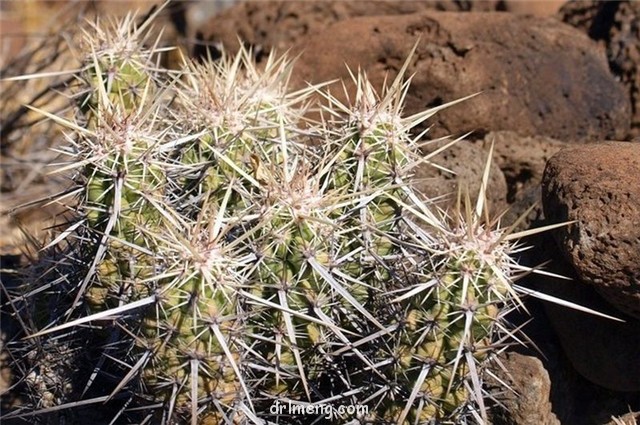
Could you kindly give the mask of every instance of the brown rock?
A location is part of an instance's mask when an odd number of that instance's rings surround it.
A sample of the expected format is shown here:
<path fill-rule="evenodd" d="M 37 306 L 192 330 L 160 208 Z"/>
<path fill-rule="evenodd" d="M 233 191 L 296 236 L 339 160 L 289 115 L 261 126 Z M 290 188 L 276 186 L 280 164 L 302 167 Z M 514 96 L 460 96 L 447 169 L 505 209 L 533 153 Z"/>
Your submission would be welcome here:
<path fill-rule="evenodd" d="M 580 280 L 569 264 L 558 260 L 553 242 L 549 241 L 545 250 L 551 259 L 556 257 L 551 272 L 573 279 L 568 280 L 547 276 L 537 276 L 535 280 L 537 290 L 545 294 L 592 309 L 626 321 L 620 322 L 576 310 L 549 302 L 543 303 L 548 317 L 557 334 L 564 352 L 575 369 L 588 380 L 600 386 L 619 392 L 640 392 L 640 321 L 616 310 L 602 299 L 595 290 Z"/>
<path fill-rule="evenodd" d="M 532 1 L 528 0 L 506 0 L 504 3 L 504 9 L 509 12 L 521 14 L 528 14 L 538 16 L 551 16 L 557 13 L 561 6 L 565 4 L 566 0 L 547 0 L 543 1 L 537 0 Z"/>
<path fill-rule="evenodd" d="M 574 224 L 555 230 L 554 235 L 563 255 L 575 269 L 582 280 L 592 285 L 611 303 L 622 311 L 640 318 L 640 144 L 629 142 L 607 142 L 563 150 L 549 160 L 543 179 L 543 199 L 545 216 L 552 222 L 577 220 Z"/>
<path fill-rule="evenodd" d="M 523 137 L 512 131 L 489 132 L 481 141 L 464 140 L 431 159 L 431 162 L 455 172 L 454 174 L 426 165 L 417 169 L 416 176 L 419 180 L 417 187 L 431 198 L 452 194 L 451 200 L 455 200 L 458 184 L 469 189 L 470 195 L 476 195 L 479 189 L 489 149 L 493 142 L 494 147 L 488 192 L 489 204 L 493 213 L 501 213 L 508 207 L 507 211 L 502 220 L 502 226 L 508 226 L 513 223 L 532 206 L 537 205 L 517 227 L 515 231 L 527 229 L 532 222 L 542 220 L 543 214 L 540 199 L 540 185 L 547 160 L 569 143 L 542 136 Z M 424 149 L 427 154 L 445 143 L 441 142 Z"/>
<path fill-rule="evenodd" d="M 437 165 L 426 164 L 416 167 L 414 178 L 414 187 L 429 199 L 433 200 L 438 199 L 437 205 L 446 210 L 452 208 L 457 202 L 458 188 L 464 198 L 467 193 L 474 204 L 480 189 L 489 149 L 484 149 L 478 144 L 468 140 L 462 140 L 431 158 L 430 162 Z M 503 174 L 496 164 L 492 162 L 487 191 L 487 205 L 492 213 L 498 213 L 506 208 L 507 185 Z M 424 148 L 425 153 L 433 152 L 444 144 L 439 142 Z"/>
<path fill-rule="evenodd" d="M 0 39 L 3 41 L 0 44 L 0 68 L 4 68 L 8 65 L 11 58 L 15 58 L 25 46 L 27 37 L 24 31 L 23 25 L 14 17 L 7 16 L 3 12 L 0 16 Z"/>
<path fill-rule="evenodd" d="M 494 160 L 504 174 L 509 186 L 509 203 L 513 202 L 530 187 L 539 185 L 542 179 L 546 163 L 555 153 L 568 146 L 568 142 L 542 136 L 522 136 L 513 131 L 495 131 L 487 134 L 484 138 L 484 145 L 494 144 Z"/>
<path fill-rule="evenodd" d="M 293 1 L 243 1 L 213 17 L 198 29 L 198 38 L 207 42 L 219 42 L 226 48 L 236 49 L 238 45 L 238 38 L 251 45 L 259 46 L 268 51 L 275 49 L 283 51 L 290 47 L 305 35 L 321 32 L 331 24 L 352 17 L 409 14 L 427 10 L 458 11 L 481 10 L 486 11 L 497 10 L 501 1 L 490 0 L 468 2 L 447 0 L 425 1 L 395 1 Z"/>
<path fill-rule="evenodd" d="M 532 223 L 541 221 L 544 217 L 540 200 L 540 185 L 547 160 L 554 154 L 569 144 L 566 142 L 543 136 L 522 136 L 512 131 L 489 132 L 484 139 L 485 146 L 493 142 L 495 147 L 494 160 L 504 175 L 508 186 L 507 200 L 509 208 L 502 220 L 503 226 L 508 226 L 519 220 L 522 215 L 527 214 L 513 231 L 524 230 L 530 228 Z"/>
<path fill-rule="evenodd" d="M 505 369 L 495 368 L 495 372 L 500 380 L 508 385 L 511 390 L 505 389 L 501 394 L 497 395 L 501 408 L 496 411 L 493 418 L 494 425 L 560 425 L 560 422 L 552 410 L 551 401 L 551 384 L 549 375 L 541 360 L 535 357 L 511 352 L 500 355 L 500 361 Z"/>
<path fill-rule="evenodd" d="M 629 105 L 623 90 L 609 73 L 605 57 L 588 38 L 576 30 L 555 20 L 504 13 L 472 13 L 425 12 L 413 15 L 356 18 L 336 23 L 323 32 L 304 39 L 293 51 L 303 52 L 297 66 L 298 81 L 316 83 L 338 78 L 350 80 L 345 64 L 354 70 L 360 67 L 366 70 L 370 79 L 379 87 L 388 74 L 392 79 L 405 60 L 414 44 L 420 40 L 408 72 L 413 75 L 412 87 L 407 96 L 405 112 L 410 114 L 482 91 L 482 94 L 437 114 L 432 122 L 435 126 L 430 134 L 435 137 L 470 131 L 485 132 L 503 130 L 514 130 L 524 136 L 541 135 L 566 140 L 593 140 L 623 137 L 629 130 Z"/>
<path fill-rule="evenodd" d="M 612 73 L 617 76 L 626 90 L 632 106 L 632 117 L 630 138 L 640 137 L 640 2 L 634 1 L 611 1 L 605 2 L 593 0 L 568 2 L 560 11 L 559 15 L 562 20 L 580 29 L 602 45 L 606 50 L 609 66 Z"/>

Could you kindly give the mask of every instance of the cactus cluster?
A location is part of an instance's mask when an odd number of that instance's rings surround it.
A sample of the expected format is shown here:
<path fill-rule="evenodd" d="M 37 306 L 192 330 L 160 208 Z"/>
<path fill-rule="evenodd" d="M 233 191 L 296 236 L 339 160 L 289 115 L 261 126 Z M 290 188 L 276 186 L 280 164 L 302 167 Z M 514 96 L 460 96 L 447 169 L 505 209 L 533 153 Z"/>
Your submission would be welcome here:
<path fill-rule="evenodd" d="M 87 34 L 83 69 L 78 72 L 75 93 L 77 113 L 73 121 L 41 111 L 67 129 L 69 163 L 59 169 L 75 170 L 75 219 L 62 231 L 12 297 L 12 313 L 21 320 L 25 336 L 9 345 L 23 376 L 21 383 L 31 398 L 15 415 L 25 415 L 84 404 L 118 400 L 116 419 L 167 424 L 270 423 L 373 423 L 408 424 L 485 422 L 489 396 L 482 385 L 485 371 L 509 330 L 501 317 L 520 302 L 511 282 L 521 268 L 511 259 L 515 238 L 484 219 L 483 192 L 473 209 L 468 198 L 457 211 L 444 213 L 411 186 L 412 170 L 421 165 L 420 138 L 411 131 L 441 108 L 403 118 L 403 100 L 409 86 L 404 67 L 397 79 L 378 95 L 363 73 L 354 76 L 356 98 L 344 104 L 317 85 L 291 92 L 288 85 L 292 62 L 272 55 L 258 67 L 248 49 L 202 64 L 187 62 L 179 72 L 159 69 L 159 49 L 145 37 L 146 27 L 129 18 L 115 25 L 95 25 Z M 306 416 L 272 408 L 281 403 L 305 407 Z M 321 119 L 308 118 L 312 108 Z"/>

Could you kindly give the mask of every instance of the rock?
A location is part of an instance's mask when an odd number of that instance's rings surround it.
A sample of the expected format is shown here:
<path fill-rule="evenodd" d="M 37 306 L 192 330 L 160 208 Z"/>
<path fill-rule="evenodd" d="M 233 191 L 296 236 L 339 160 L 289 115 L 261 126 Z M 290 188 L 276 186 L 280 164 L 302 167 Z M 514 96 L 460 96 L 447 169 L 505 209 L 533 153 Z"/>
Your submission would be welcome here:
<path fill-rule="evenodd" d="M 25 35 L 23 26 L 18 18 L 9 14 L 2 13 L 0 16 L 0 38 L 4 41 L 0 45 L 0 68 L 5 68 L 5 66 L 9 65 L 11 58 L 17 57 L 26 44 L 27 35 Z"/>
<path fill-rule="evenodd" d="M 502 225 L 506 227 L 520 219 L 522 215 L 527 214 L 514 229 L 514 231 L 526 230 L 531 227 L 532 223 L 539 222 L 544 219 L 540 195 L 540 185 L 547 160 L 554 154 L 570 143 L 543 136 L 522 136 L 512 131 L 489 132 L 484 138 L 484 145 L 486 146 L 493 142 L 495 147 L 494 160 L 504 175 L 506 180 L 508 189 L 507 200 L 509 207 L 502 220 Z M 527 212 L 532 206 L 533 210 Z"/>
<path fill-rule="evenodd" d="M 570 144 L 568 142 L 542 136 L 522 136 L 513 131 L 492 131 L 484 137 L 485 147 L 494 142 L 494 160 L 504 174 L 509 187 L 508 201 L 511 203 L 524 194 L 529 188 L 537 186 L 541 183 L 546 162 L 556 153 Z"/>
<path fill-rule="evenodd" d="M 259 46 L 267 51 L 274 49 L 284 51 L 297 42 L 303 36 L 323 31 L 332 23 L 359 16 L 410 14 L 427 10 L 465 11 L 470 10 L 496 10 L 501 2 L 496 0 L 474 2 L 445 0 L 427 1 L 392 1 L 279 1 L 241 2 L 215 16 L 199 27 L 197 37 L 208 44 L 221 43 L 225 48 L 236 49 L 238 45 L 238 38 L 253 46 Z"/>
<path fill-rule="evenodd" d="M 433 158 L 431 162 L 455 172 L 452 174 L 427 165 L 417 168 L 416 177 L 420 180 L 416 186 L 430 198 L 452 194 L 449 201 L 444 204 L 450 207 L 455 201 L 458 183 L 469 188 L 469 193 L 474 196 L 478 193 L 489 149 L 493 142 L 494 148 L 488 193 L 489 204 L 494 216 L 508 209 L 502 220 L 502 226 L 507 227 L 513 223 L 532 206 L 537 205 L 515 229 L 515 231 L 524 230 L 530 227 L 531 223 L 541 221 L 544 217 L 540 200 L 540 185 L 547 159 L 570 143 L 542 136 L 523 137 L 512 131 L 489 132 L 481 141 L 463 140 Z M 423 150 L 428 153 L 443 145 L 443 141 Z"/>
<path fill-rule="evenodd" d="M 565 4 L 566 0 L 548 0 L 542 1 L 538 0 L 534 1 L 526 0 L 506 0 L 504 3 L 504 9 L 509 12 L 521 14 L 528 14 L 536 16 L 552 16 L 557 13 L 561 6 Z"/>
<path fill-rule="evenodd" d="M 546 269 L 567 279 L 543 275 L 536 276 L 534 289 L 542 293 L 624 320 L 620 322 L 594 315 L 550 302 L 544 303 L 546 313 L 557 335 L 564 352 L 577 372 L 590 381 L 607 389 L 620 392 L 614 399 L 623 399 L 625 392 L 640 392 L 640 325 L 640 321 L 617 310 L 605 301 L 591 286 L 580 280 L 571 266 L 562 259 L 550 235 L 536 248 L 553 261 Z M 602 409 L 604 397 L 598 404 Z M 591 398 L 598 397 L 592 393 Z"/>
<path fill-rule="evenodd" d="M 520 192 L 514 201 L 510 204 L 501 221 L 501 227 L 505 228 L 514 225 L 513 233 L 527 230 L 535 227 L 544 221 L 544 215 L 541 200 L 541 189 L 539 185 L 533 185 Z"/>
<path fill-rule="evenodd" d="M 506 389 L 497 396 L 501 408 L 496 410 L 492 418 L 492 424 L 497 425 L 560 425 L 560 422 L 552 410 L 551 400 L 551 384 L 549 375 L 541 360 L 535 357 L 513 352 L 508 352 L 500 356 L 500 360 L 505 370 L 495 368 L 498 378 L 507 384 L 511 390 Z"/>
<path fill-rule="evenodd" d="M 604 313 L 607 313 L 627 321 L 622 323 L 580 312 L 550 303 L 546 303 L 546 311 L 558 334 L 565 353 L 570 359 L 572 364 L 580 374 L 596 384 L 615 391 L 635 392 L 640 391 L 640 330 L 640 321 L 615 311 L 587 287 L 575 282 L 555 282 L 553 289 L 547 287 L 545 292 Z"/>
<path fill-rule="evenodd" d="M 524 136 L 542 135 L 563 140 L 596 140 L 625 137 L 629 127 L 629 104 L 622 88 L 609 73 L 606 59 L 593 42 L 577 30 L 553 19 L 502 13 L 480 13 L 425 12 L 411 15 L 354 18 L 336 23 L 323 32 L 309 35 L 294 48 L 294 52 L 302 52 L 295 75 L 300 86 L 341 78 L 349 83 L 350 77 L 345 64 L 354 70 L 359 67 L 365 70 L 374 84 L 379 87 L 387 76 L 393 79 L 418 39 L 419 45 L 407 72 L 413 76 L 411 89 L 407 95 L 405 113 L 410 114 L 476 93 L 480 95 L 438 113 L 430 123 L 435 125 L 429 134 L 434 138 L 456 133 L 475 131 L 481 136 L 490 131 L 513 130 Z"/>
<path fill-rule="evenodd" d="M 554 236 L 562 254 L 575 269 L 581 280 L 590 284 L 608 301 L 617 308 L 640 319 L 640 144 L 629 142 L 609 142 L 566 149 L 553 156 L 548 162 L 543 179 L 543 204 L 546 218 L 554 223 L 576 220 L 576 223 L 554 230 Z"/>
<path fill-rule="evenodd" d="M 297 1 L 281 1 L 239 2 L 223 11 L 219 6 L 215 9 L 216 15 L 199 24 L 195 32 L 201 40 L 207 43 L 218 42 L 228 48 L 238 48 L 238 37 L 249 44 L 258 46 L 269 51 L 275 48 L 281 51 L 293 45 L 300 37 L 323 30 L 332 23 L 354 17 L 412 14 L 427 10 L 459 12 L 478 11 L 503 11 L 540 16 L 550 16 L 557 13 L 564 0 L 530 1 L 498 0 L 468 1 L 440 0 L 424 1 L 406 0 L 401 1 L 367 0 L 363 1 L 325 1 L 319 2 Z M 198 3 L 193 9 L 202 8 Z"/>
<path fill-rule="evenodd" d="M 457 202 L 458 188 L 462 189 L 461 196 L 465 196 L 467 192 L 471 200 L 475 201 L 480 189 L 489 149 L 484 149 L 478 144 L 468 140 L 462 140 L 429 159 L 436 167 L 430 164 L 424 164 L 416 167 L 414 187 L 429 199 L 439 199 L 438 205 L 443 209 L 451 209 Z M 492 163 L 490 172 L 486 198 L 488 199 L 487 205 L 492 213 L 498 213 L 506 208 L 507 186 L 504 175 L 496 164 Z M 422 149 L 426 155 L 447 143 L 438 141 Z"/>
<path fill-rule="evenodd" d="M 625 88 L 632 107 L 632 117 L 630 138 L 640 137 L 640 2 L 634 1 L 619 1 L 603 2 L 594 0 L 569 2 L 561 8 L 559 15 L 563 21 L 580 29 L 598 42 L 605 48 L 611 72 L 617 77 Z"/>

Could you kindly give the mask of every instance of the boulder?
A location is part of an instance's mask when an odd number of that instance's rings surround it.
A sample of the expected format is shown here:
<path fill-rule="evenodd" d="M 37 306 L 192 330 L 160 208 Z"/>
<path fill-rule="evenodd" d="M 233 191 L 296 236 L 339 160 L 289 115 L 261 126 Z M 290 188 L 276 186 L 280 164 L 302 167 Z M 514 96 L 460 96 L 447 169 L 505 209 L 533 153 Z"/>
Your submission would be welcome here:
<path fill-rule="evenodd" d="M 407 0 L 399 1 L 393 0 L 382 1 L 378 0 L 368 1 L 297 1 L 242 1 L 214 16 L 205 23 L 199 26 L 196 32 L 196 37 L 206 44 L 219 43 L 227 49 L 235 49 L 238 45 L 238 39 L 253 46 L 257 46 L 267 51 L 274 49 L 281 51 L 288 49 L 306 35 L 318 33 L 324 30 L 333 23 L 353 17 L 410 14 L 427 10 L 458 11 L 482 10 L 489 11 L 498 9 L 501 2 L 494 0 L 476 1 L 472 2 L 447 0 L 423 1 Z"/>
<path fill-rule="evenodd" d="M 558 12 L 562 5 L 566 3 L 566 0 L 547 0 L 543 1 L 537 0 L 532 1 L 530 0 L 504 0 L 504 9 L 509 12 L 521 14 L 526 14 L 538 16 L 552 16 Z"/>
<path fill-rule="evenodd" d="M 574 268 L 581 280 L 590 284 L 608 301 L 617 308 L 640 319 L 640 144 L 631 142 L 608 142 L 569 148 L 561 151 L 550 159 L 544 173 L 542 194 L 545 217 L 552 223 L 574 221 L 575 223 L 555 230 L 553 234 L 562 254 Z"/>
<path fill-rule="evenodd" d="M 522 197 L 529 188 L 540 186 L 547 161 L 556 153 L 565 147 L 570 146 L 570 142 L 558 140 L 543 136 L 522 136 L 514 131 L 493 131 L 484 136 L 484 145 L 487 146 L 494 142 L 494 160 L 505 176 L 509 187 L 508 201 L 511 203 Z"/>
<path fill-rule="evenodd" d="M 629 102 L 623 89 L 609 72 L 606 58 L 593 41 L 576 29 L 550 18 L 539 18 L 506 13 L 481 13 L 424 12 L 409 15 L 362 17 L 338 22 L 324 31 L 304 38 L 293 50 L 300 54 L 294 77 L 300 86 L 341 78 L 349 83 L 350 78 L 348 69 L 364 69 L 376 86 L 395 76 L 416 43 L 417 49 L 409 67 L 409 75 L 413 75 L 412 85 L 406 99 L 405 113 L 410 114 L 441 105 L 475 93 L 482 94 L 438 113 L 429 124 L 434 125 L 429 134 L 434 137 L 473 131 L 478 138 L 490 131 L 513 130 L 524 136 L 542 135 L 563 140 L 598 140 L 624 137 L 629 131 Z M 334 92 L 339 96 L 342 87 L 336 85 Z M 353 90 L 352 84 L 347 84 L 347 90 Z"/>
<path fill-rule="evenodd" d="M 605 2 L 593 0 L 567 2 L 558 13 L 563 21 L 580 29 L 601 45 L 606 51 L 610 70 L 620 81 L 624 87 L 630 100 L 632 109 L 632 117 L 630 138 L 640 138 L 640 2 L 634 1 L 617 1 Z"/>
<path fill-rule="evenodd" d="M 493 425 L 560 425 L 561 423 L 552 410 L 551 399 L 551 383 L 549 375 L 541 360 L 535 357 L 514 352 L 508 352 L 500 355 L 500 361 L 504 368 L 495 368 L 497 377 L 509 387 L 496 395 L 500 408 L 494 410 L 492 421 Z"/>
<path fill-rule="evenodd" d="M 487 193 L 488 203 L 494 216 L 507 210 L 502 219 L 502 227 L 508 227 L 526 213 L 526 217 L 516 226 L 515 231 L 524 230 L 530 227 L 532 223 L 541 221 L 544 217 L 540 200 L 540 185 L 547 160 L 554 154 L 563 148 L 571 145 L 570 143 L 542 136 L 522 136 L 512 131 L 489 132 L 482 140 L 463 140 L 432 158 L 430 161 L 453 172 L 426 165 L 416 168 L 416 187 L 430 198 L 451 195 L 443 203 L 448 208 L 455 202 L 458 186 L 468 189 L 472 198 L 478 193 L 490 146 L 494 144 L 494 150 Z M 428 144 L 423 150 L 428 153 L 442 146 L 444 142 Z M 526 212 L 533 205 L 533 210 Z"/>
<path fill-rule="evenodd" d="M 564 0 L 531 1 L 513 0 L 500 1 L 496 0 L 467 1 L 439 0 L 424 1 L 408 0 L 397 1 L 391 0 L 327 1 L 316 2 L 290 0 L 288 1 L 242 1 L 225 9 L 212 5 L 217 13 L 204 21 L 197 24 L 197 28 L 191 34 L 207 44 L 219 43 L 228 48 L 237 48 L 238 38 L 251 45 L 258 46 L 268 51 L 273 49 L 284 50 L 296 43 L 300 37 L 321 31 L 333 23 L 353 17 L 366 16 L 400 15 L 415 13 L 428 10 L 457 12 L 482 11 L 502 11 L 540 16 L 551 16 L 557 13 Z M 198 3 L 194 9 L 204 9 Z M 191 18 L 194 23 L 199 20 Z"/>
<path fill-rule="evenodd" d="M 475 143 L 469 140 L 462 140 L 431 157 L 429 161 L 438 167 L 426 163 L 415 168 L 414 187 L 429 199 L 434 200 L 439 207 L 445 210 L 450 210 L 456 206 L 459 188 L 463 201 L 467 195 L 474 203 L 480 190 L 488 155 L 488 149 L 484 149 L 480 143 Z M 496 163 L 492 161 L 486 193 L 487 205 L 493 216 L 506 208 L 507 194 L 507 185 L 504 175 Z M 446 143 L 444 141 L 430 144 L 422 148 L 425 154 L 432 152 Z"/>
<path fill-rule="evenodd" d="M 640 320 L 619 312 L 601 298 L 596 291 L 577 277 L 567 263 L 563 265 L 561 261 L 555 261 L 552 271 L 575 280 L 566 280 L 548 276 L 537 276 L 536 281 L 536 289 L 543 293 L 571 302 L 620 319 L 625 322 L 616 321 L 549 302 L 544 303 L 547 316 L 557 334 L 564 352 L 573 366 L 581 375 L 599 386 L 618 392 L 640 392 Z M 553 253 L 553 246 L 548 250 Z"/>
<path fill-rule="evenodd" d="M 554 154 L 563 148 L 569 146 L 571 142 L 566 142 L 543 136 L 522 136 L 513 131 L 499 131 L 488 133 L 484 138 L 484 146 L 494 143 L 494 161 L 505 176 L 508 190 L 507 197 L 508 209 L 502 219 L 502 226 L 508 226 L 520 220 L 514 231 L 526 230 L 531 227 L 533 223 L 541 222 L 544 218 L 540 195 L 540 185 L 547 160 Z M 526 214 L 522 220 L 521 216 Z"/>

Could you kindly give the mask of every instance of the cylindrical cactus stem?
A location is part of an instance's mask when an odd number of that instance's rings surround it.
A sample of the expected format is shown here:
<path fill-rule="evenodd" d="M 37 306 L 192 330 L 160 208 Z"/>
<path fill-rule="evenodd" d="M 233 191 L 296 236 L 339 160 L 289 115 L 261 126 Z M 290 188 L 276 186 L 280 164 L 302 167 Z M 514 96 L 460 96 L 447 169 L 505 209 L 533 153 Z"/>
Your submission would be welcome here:
<path fill-rule="evenodd" d="M 398 253 L 399 247 L 392 241 L 397 239 L 398 221 L 401 216 L 400 204 L 406 197 L 404 193 L 410 176 L 409 166 L 416 158 L 416 147 L 408 131 L 416 124 L 402 119 L 399 104 L 406 87 L 394 86 L 379 97 L 363 74 L 359 74 L 355 80 L 357 91 L 354 104 L 349 106 L 342 105 L 339 101 L 329 96 L 330 106 L 336 110 L 347 111 L 345 116 L 334 117 L 324 127 L 331 128 L 332 134 L 326 137 L 333 140 L 327 149 L 333 162 L 333 168 L 330 177 L 330 187 L 352 197 L 352 203 L 341 225 L 353 231 L 344 235 L 346 241 L 343 254 L 359 251 L 359 255 L 353 259 L 362 269 L 362 276 L 377 275 L 378 283 L 368 282 L 385 293 L 385 288 L 379 286 L 385 280 L 389 280 L 388 267 L 380 266 L 381 261 Z"/>
<path fill-rule="evenodd" d="M 331 223 L 326 213 L 330 206 L 326 205 L 309 164 L 297 164 L 302 168 L 289 171 L 280 170 L 276 160 L 265 179 L 265 191 L 262 198 L 258 198 L 264 214 L 252 244 L 258 248 L 259 256 L 252 284 L 256 298 L 256 315 L 250 319 L 257 333 L 264 335 L 261 352 L 262 356 L 274 373 L 266 382 L 267 390 L 275 396 L 287 388 L 289 398 L 309 397 L 309 381 L 312 377 L 313 364 L 318 363 L 316 347 L 324 345 L 328 330 L 324 329 L 322 315 L 329 313 L 328 308 L 332 299 L 331 286 L 319 273 L 316 267 L 328 270 L 331 262 Z"/>
<path fill-rule="evenodd" d="M 250 388 L 245 381 L 245 361 L 243 351 L 247 330 L 245 324 L 247 320 L 240 292 L 245 289 L 244 274 L 251 257 L 242 253 L 242 247 L 226 241 L 228 227 L 221 224 L 226 217 L 226 209 L 207 203 L 212 208 L 204 210 L 196 221 L 183 223 L 180 228 L 167 227 L 159 232 L 157 240 L 157 255 L 163 262 L 163 269 L 156 278 L 156 303 L 145 310 L 133 352 L 135 360 L 145 359 L 142 366 L 142 388 L 167 406 L 171 406 L 179 417 L 206 418 L 227 421 L 240 417 L 243 410 L 240 406 L 244 404 L 246 409 L 253 410 L 249 394 Z"/>
<path fill-rule="evenodd" d="M 441 395 L 432 400 L 439 419 L 461 421 L 473 411 L 477 418 L 486 416 L 485 394 L 482 385 L 486 365 L 495 350 L 491 343 L 498 329 L 504 328 L 500 323 L 500 310 L 513 308 L 519 301 L 510 285 L 514 269 L 509 253 L 512 249 L 511 243 L 503 240 L 501 232 L 486 228 L 471 212 L 466 219 L 427 223 L 432 240 L 415 244 L 415 272 L 409 274 L 414 280 L 396 300 L 406 312 L 405 322 L 410 329 L 415 328 L 419 318 L 428 318 L 430 332 L 408 332 L 400 338 L 402 346 L 409 348 L 412 366 L 393 371 L 392 378 L 406 386 L 418 389 L 417 385 L 432 386 L 435 379 L 442 382 Z M 413 408 L 409 406 L 416 398 L 404 398 L 406 408 L 401 419 L 416 417 Z M 418 373 L 425 358 L 434 364 L 433 370 L 426 374 Z"/>
<path fill-rule="evenodd" d="M 162 132 L 158 131 L 142 117 L 136 114 L 124 117 L 119 114 L 109 115 L 105 112 L 98 116 L 95 129 L 80 136 L 79 155 L 85 156 L 80 182 L 85 188 L 84 197 L 81 208 L 86 217 L 86 223 L 97 241 L 97 246 L 90 247 L 95 251 L 96 258 L 89 264 L 88 277 L 95 272 L 98 278 L 87 287 L 84 296 L 94 308 L 105 310 L 123 302 L 135 301 L 149 295 L 153 290 L 150 284 L 139 284 L 154 275 L 156 262 L 152 252 L 156 244 L 155 237 L 165 218 L 175 215 L 164 196 L 166 177 L 160 165 L 163 155 L 159 148 L 162 144 Z M 112 301 L 103 300 L 104 295 Z"/>
<path fill-rule="evenodd" d="M 94 125 L 96 116 L 103 112 L 116 108 L 124 112 L 130 113 L 139 109 L 146 98 L 153 97 L 157 89 L 157 68 L 152 61 L 158 53 L 157 48 L 150 48 L 145 45 L 148 41 L 148 23 L 137 27 L 134 15 L 128 15 L 121 22 L 112 21 L 105 25 L 97 22 L 84 30 L 85 34 L 82 48 L 84 55 L 84 67 L 79 77 L 81 83 L 80 104 L 81 109 L 89 112 L 89 126 Z"/>

